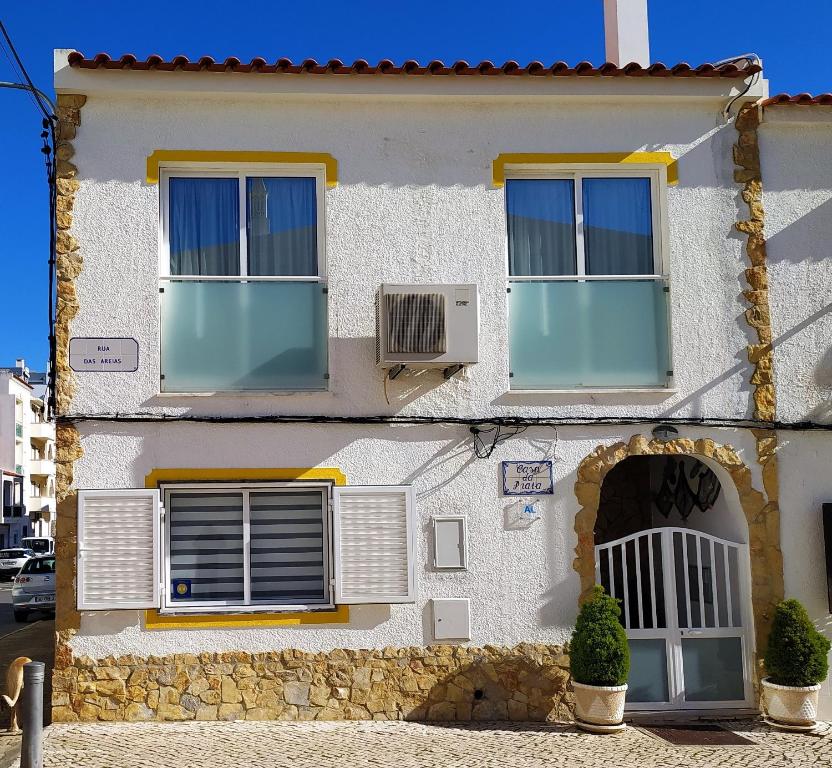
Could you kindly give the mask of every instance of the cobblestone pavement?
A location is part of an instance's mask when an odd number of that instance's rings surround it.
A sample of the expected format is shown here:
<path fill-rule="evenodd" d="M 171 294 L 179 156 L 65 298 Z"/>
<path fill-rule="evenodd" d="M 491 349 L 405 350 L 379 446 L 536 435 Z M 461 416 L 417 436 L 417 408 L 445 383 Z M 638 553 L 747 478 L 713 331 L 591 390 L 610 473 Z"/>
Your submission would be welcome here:
<path fill-rule="evenodd" d="M 752 746 L 677 747 L 634 727 L 612 736 L 591 736 L 567 726 L 531 724 L 432 724 L 397 722 L 207 722 L 55 725 L 46 731 L 44 768 L 179 768 L 241 768 L 246 767 L 337 768 L 455 768 L 462 765 L 489 768 L 508 766 L 559 768 L 563 766 L 617 768 L 756 768 L 760 766 L 832 766 L 832 736 L 788 734 L 774 731 L 758 722 L 734 723 L 730 728 L 756 741 Z"/>

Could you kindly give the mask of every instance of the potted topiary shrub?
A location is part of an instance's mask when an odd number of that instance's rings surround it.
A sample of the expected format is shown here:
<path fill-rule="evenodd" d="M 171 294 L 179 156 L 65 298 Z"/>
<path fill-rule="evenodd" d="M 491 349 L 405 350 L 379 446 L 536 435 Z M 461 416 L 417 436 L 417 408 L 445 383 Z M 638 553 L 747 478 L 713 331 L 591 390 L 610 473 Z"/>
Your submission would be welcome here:
<path fill-rule="evenodd" d="M 575 696 L 576 719 L 578 726 L 585 730 L 601 733 L 618 731 L 624 727 L 623 717 L 630 663 L 629 649 L 625 632 L 620 622 L 621 611 L 617 601 L 605 593 L 603 587 L 595 585 L 591 598 L 584 603 L 580 610 L 570 645 L 570 665 Z"/>
<path fill-rule="evenodd" d="M 826 678 L 828 671 L 827 655 L 830 649 L 830 641 L 814 627 L 805 609 L 800 602 L 794 599 L 782 601 L 777 607 L 764 661 L 768 676 L 762 680 L 765 708 L 768 715 L 775 723 L 791 728 L 810 730 L 815 727 L 820 683 Z"/>

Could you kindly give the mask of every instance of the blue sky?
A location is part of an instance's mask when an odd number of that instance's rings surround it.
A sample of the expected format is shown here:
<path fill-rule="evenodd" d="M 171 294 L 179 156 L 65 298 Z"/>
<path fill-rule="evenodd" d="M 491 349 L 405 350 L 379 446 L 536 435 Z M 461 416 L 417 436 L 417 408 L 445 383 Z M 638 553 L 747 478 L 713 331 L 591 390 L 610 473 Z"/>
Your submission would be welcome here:
<path fill-rule="evenodd" d="M 134 4 L 81 0 L 70 3 L 49 1 L 5 3 L 0 14 L 37 86 L 51 93 L 53 48 L 74 47 L 90 55 L 104 50 L 114 56 L 129 52 L 142 57 L 151 54 L 250 58 L 258 54 L 271 61 L 283 56 L 295 59 L 393 59 L 493 61 L 604 61 L 602 0 L 563 0 L 542 4 L 481 0 L 476 3 L 386 3 L 375 0 L 307 3 L 219 2 L 212 0 L 143 0 Z M 828 31 L 832 26 L 832 1 L 812 0 L 786 4 L 783 0 L 723 0 L 719 2 L 649 0 L 652 60 L 672 64 L 681 61 L 698 64 L 752 51 L 762 56 L 772 92 L 832 92 L 832 75 L 828 60 Z M 43 369 L 47 355 L 47 200 L 40 146 L 40 117 L 25 94 L 0 89 L 4 178 L 0 209 L 0 365 L 12 364 L 16 357 L 25 357 L 33 369 Z M 0 80 L 15 79 L 8 61 L 0 55 Z"/>

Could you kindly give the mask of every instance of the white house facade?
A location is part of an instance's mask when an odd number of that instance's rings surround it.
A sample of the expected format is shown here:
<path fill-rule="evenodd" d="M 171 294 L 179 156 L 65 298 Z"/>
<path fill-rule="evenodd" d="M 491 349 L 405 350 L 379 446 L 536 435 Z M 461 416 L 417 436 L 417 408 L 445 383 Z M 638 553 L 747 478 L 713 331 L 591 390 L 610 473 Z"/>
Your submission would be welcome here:
<path fill-rule="evenodd" d="M 58 497 L 58 645 L 53 691 L 53 720 L 230 719 L 563 719 L 570 713 L 567 643 L 581 599 L 597 580 L 621 600 L 633 657 L 629 704 L 633 710 L 753 710 L 758 708 L 759 660 L 774 607 L 785 595 L 802 599 L 823 627 L 827 619 L 821 504 L 832 499 L 829 393 L 829 230 L 828 107 L 762 105 L 768 86 L 756 61 L 692 67 L 395 64 L 110 59 L 57 50 L 55 78 L 59 101 Z"/>

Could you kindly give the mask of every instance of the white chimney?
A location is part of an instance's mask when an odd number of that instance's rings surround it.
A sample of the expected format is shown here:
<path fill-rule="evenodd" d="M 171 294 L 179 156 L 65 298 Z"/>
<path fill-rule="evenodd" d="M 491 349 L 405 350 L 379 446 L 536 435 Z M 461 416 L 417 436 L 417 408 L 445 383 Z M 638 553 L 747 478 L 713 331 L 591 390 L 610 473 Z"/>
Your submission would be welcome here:
<path fill-rule="evenodd" d="M 635 62 L 645 67 L 650 65 L 647 0 L 604 0 L 605 52 L 606 60 L 621 66 Z"/>

